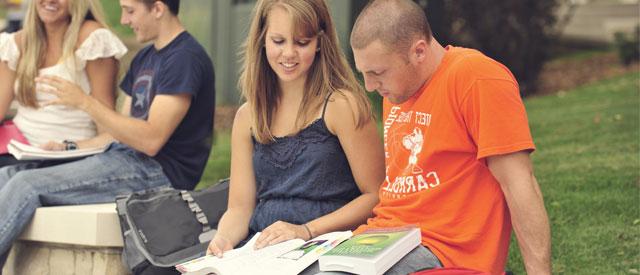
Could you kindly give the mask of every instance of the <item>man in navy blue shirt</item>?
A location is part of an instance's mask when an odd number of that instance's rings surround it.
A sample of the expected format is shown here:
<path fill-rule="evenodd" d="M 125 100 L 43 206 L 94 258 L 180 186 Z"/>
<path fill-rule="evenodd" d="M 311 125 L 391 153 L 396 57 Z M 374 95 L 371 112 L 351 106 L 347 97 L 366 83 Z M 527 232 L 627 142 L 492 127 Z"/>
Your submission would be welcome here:
<path fill-rule="evenodd" d="M 6 255 L 12 243 L 30 220 L 36 208 L 42 205 L 56 205 L 113 202 L 116 196 L 137 191 L 173 187 L 177 189 L 193 189 L 200 179 L 210 152 L 215 100 L 213 64 L 205 51 L 191 35 L 187 33 L 178 18 L 180 0 L 120 0 L 122 11 L 121 23 L 132 28 L 139 42 L 153 42 L 137 54 L 120 86 L 126 95 L 121 113 L 117 113 L 81 91 L 79 87 L 63 79 L 54 77 L 43 77 L 36 80 L 39 84 L 48 84 L 41 91 L 51 93 L 58 98 L 47 104 L 60 104 L 86 111 L 104 131 L 100 136 L 101 145 L 112 143 L 107 151 L 81 160 L 45 167 L 36 164 L 8 166 L 0 170 L 0 255 Z M 81 148 L 88 145 L 65 141 L 67 149 Z M 0 256 L 0 266 L 5 261 Z"/>
<path fill-rule="evenodd" d="M 154 42 L 138 52 L 120 86 L 127 96 L 124 101 L 122 113 L 118 114 L 91 97 L 81 93 L 69 83 L 59 78 L 43 77 L 39 82 L 55 87 L 47 91 L 57 96 L 50 104 L 61 104 L 81 109 L 90 114 L 96 123 L 106 129 L 105 139 L 109 141 L 116 140 L 137 153 L 141 153 L 157 162 L 172 185 L 179 189 L 193 189 L 200 178 L 210 151 L 213 120 L 214 98 L 213 66 L 205 51 L 191 35 L 184 29 L 177 16 L 180 1 L 121 0 L 122 12 L 121 24 L 132 27 L 139 42 Z"/>

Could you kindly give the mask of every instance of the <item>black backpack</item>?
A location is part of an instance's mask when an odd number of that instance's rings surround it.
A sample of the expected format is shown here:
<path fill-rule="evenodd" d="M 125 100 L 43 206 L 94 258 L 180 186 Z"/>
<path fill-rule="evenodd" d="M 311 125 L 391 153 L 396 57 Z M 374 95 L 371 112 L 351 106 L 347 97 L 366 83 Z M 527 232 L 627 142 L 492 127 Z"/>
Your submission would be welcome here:
<path fill-rule="evenodd" d="M 204 255 L 209 243 L 216 231 L 218 221 L 227 209 L 229 180 L 225 179 L 212 187 L 196 191 L 185 191 L 170 189 L 152 192 L 141 192 L 115 198 L 124 244 L 122 256 L 123 263 L 135 274 L 140 270 L 152 265 L 158 267 L 172 267 L 178 264 Z"/>

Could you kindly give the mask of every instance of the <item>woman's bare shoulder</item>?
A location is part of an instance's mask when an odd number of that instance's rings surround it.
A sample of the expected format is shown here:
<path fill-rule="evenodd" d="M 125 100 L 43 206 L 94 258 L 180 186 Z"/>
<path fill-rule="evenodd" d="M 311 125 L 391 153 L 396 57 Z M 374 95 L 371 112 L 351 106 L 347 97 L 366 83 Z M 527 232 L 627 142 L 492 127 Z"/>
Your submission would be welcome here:
<path fill-rule="evenodd" d="M 99 29 L 105 28 L 103 25 L 96 21 L 92 20 L 87 20 L 85 21 L 84 21 L 80 28 L 78 36 L 78 41 L 77 46 L 79 46 L 95 31 Z"/>

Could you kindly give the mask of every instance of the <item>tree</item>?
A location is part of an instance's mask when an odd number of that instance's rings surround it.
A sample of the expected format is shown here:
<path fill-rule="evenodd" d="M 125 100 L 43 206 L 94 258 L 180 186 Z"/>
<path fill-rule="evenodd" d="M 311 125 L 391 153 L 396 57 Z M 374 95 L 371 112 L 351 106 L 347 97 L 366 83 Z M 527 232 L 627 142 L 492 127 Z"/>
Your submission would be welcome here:
<path fill-rule="evenodd" d="M 424 7 L 435 35 L 440 43 L 475 48 L 506 65 L 514 74 L 518 80 L 522 94 L 527 95 L 535 92 L 537 78 L 544 62 L 548 57 L 555 35 L 556 11 L 561 0 L 414 0 L 419 4 Z"/>

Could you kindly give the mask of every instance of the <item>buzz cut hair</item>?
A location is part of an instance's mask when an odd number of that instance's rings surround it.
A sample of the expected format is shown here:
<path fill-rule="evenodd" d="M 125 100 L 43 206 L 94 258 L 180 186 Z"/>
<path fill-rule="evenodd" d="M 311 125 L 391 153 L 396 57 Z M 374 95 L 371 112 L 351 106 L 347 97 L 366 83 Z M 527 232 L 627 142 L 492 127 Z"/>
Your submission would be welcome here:
<path fill-rule="evenodd" d="M 425 13 L 423 9 L 416 2 L 409 0 L 371 0 L 364 8 L 356 20 L 351 35 L 350 40 L 351 46 L 355 49 L 363 49 L 375 41 L 379 40 L 383 45 L 392 51 L 397 52 L 407 52 L 416 39 L 424 39 L 429 43 L 432 38 L 432 32 Z"/>

